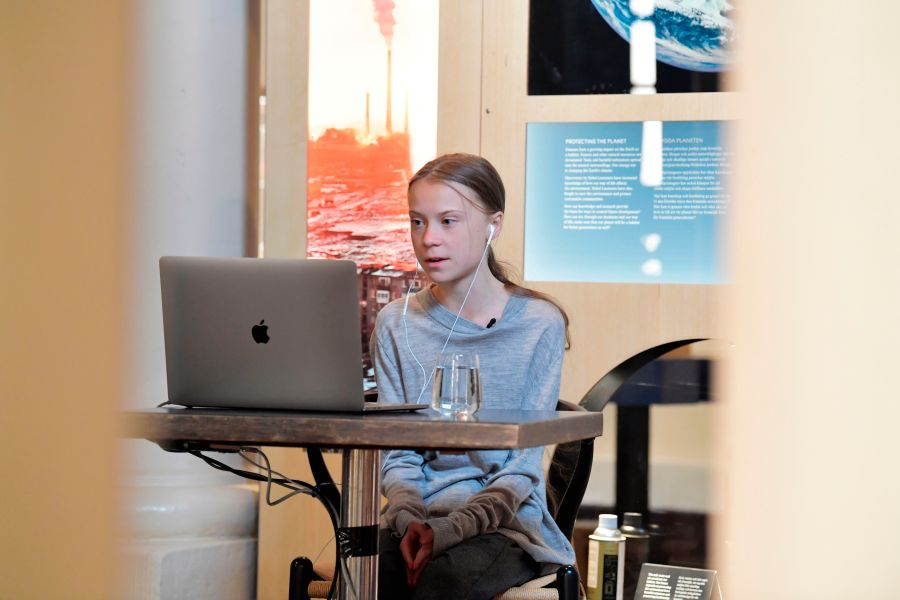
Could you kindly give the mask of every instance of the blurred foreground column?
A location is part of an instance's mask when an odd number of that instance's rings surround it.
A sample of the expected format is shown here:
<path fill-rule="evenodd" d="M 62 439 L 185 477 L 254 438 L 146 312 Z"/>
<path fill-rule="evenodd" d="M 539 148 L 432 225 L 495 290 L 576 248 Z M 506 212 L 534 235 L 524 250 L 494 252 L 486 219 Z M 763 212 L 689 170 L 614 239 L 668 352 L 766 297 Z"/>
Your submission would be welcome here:
<path fill-rule="evenodd" d="M 59 598 L 85 600 L 113 598 L 120 575 L 116 545 L 119 521 L 117 419 L 122 394 L 125 345 L 124 322 L 126 192 L 126 137 L 127 42 L 130 17 L 130 3 L 112 0 L 84 3 L 35 1 L 0 2 L 0 320 L 0 598 L 20 600 Z"/>
<path fill-rule="evenodd" d="M 900 393 L 896 376 L 900 351 L 900 166 L 898 109 L 900 40 L 895 32 L 900 6 L 889 0 L 862 3 L 758 0 L 740 5 L 741 63 L 736 83 L 746 102 L 736 147 L 737 173 L 731 252 L 736 285 L 725 291 L 725 309 L 735 345 L 719 385 L 725 413 L 720 423 L 721 497 L 726 514 L 712 535 L 727 600 L 830 599 L 893 597 L 900 588 L 900 559 L 895 538 L 900 528 L 900 429 Z"/>

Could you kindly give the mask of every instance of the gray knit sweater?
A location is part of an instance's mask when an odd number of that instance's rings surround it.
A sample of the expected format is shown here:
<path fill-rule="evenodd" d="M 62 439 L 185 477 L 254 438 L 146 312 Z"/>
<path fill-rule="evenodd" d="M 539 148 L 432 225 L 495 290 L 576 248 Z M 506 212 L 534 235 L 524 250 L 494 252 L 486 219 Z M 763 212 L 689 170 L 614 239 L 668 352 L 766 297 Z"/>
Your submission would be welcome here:
<path fill-rule="evenodd" d="M 573 565 L 575 558 L 570 542 L 562 535 L 547 509 L 542 464 L 543 447 L 508 451 L 470 451 L 462 454 L 420 453 L 408 449 L 384 452 L 382 470 L 383 491 L 389 502 L 382 515 L 382 525 L 402 535 L 411 521 L 426 521 L 434 533 L 434 556 L 475 535 L 498 532 L 512 539 L 537 562 Z M 478 353 L 483 385 L 483 408 L 554 410 L 558 397 L 565 336 L 564 323 L 559 311 L 548 302 L 513 294 L 496 325 L 488 329 L 460 317 L 445 352 Z M 423 384 L 423 374 L 408 349 L 403 318 L 403 298 L 389 304 L 379 314 L 370 347 L 375 367 L 380 402 L 416 402 Z M 406 317 L 409 345 L 429 375 L 456 316 L 437 302 L 428 288 L 411 297 Z M 430 402 L 430 389 L 426 389 L 419 402 Z"/>

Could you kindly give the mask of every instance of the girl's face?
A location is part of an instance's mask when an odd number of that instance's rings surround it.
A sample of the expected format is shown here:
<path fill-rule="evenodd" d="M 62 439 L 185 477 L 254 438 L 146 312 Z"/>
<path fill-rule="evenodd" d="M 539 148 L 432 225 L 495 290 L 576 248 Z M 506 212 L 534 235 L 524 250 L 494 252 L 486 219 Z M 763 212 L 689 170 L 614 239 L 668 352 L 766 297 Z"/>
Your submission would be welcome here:
<path fill-rule="evenodd" d="M 459 184 L 422 179 L 413 184 L 408 193 L 408 197 L 412 242 L 417 259 L 432 281 L 438 284 L 452 284 L 468 278 L 473 274 L 478 265 L 488 240 L 488 226 L 493 221 L 496 225 L 498 234 L 502 213 L 486 214 L 474 206 L 466 197 L 475 202 L 481 202 L 473 190 Z"/>

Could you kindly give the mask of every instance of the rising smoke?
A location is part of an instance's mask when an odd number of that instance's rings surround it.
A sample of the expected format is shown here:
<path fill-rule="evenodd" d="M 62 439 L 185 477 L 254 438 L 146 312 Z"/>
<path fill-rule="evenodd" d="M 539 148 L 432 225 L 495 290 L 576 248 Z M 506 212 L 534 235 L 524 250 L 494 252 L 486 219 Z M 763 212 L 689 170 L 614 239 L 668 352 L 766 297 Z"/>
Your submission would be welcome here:
<path fill-rule="evenodd" d="M 384 38 L 389 49 L 391 47 L 393 34 L 393 29 L 396 22 L 393 16 L 393 11 L 395 4 L 393 0 L 373 0 L 374 14 L 374 21 L 379 24 L 380 31 Z"/>

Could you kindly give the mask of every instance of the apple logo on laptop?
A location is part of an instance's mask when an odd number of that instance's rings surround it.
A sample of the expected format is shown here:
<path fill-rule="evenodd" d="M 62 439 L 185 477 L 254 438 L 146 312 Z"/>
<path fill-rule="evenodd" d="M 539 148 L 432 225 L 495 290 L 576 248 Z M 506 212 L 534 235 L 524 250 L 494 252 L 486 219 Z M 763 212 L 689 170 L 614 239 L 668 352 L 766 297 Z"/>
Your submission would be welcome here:
<path fill-rule="evenodd" d="M 264 325 L 264 318 L 258 325 L 254 325 L 251 330 L 251 334 L 255 342 L 264 344 L 269 342 L 270 338 L 267 331 L 269 326 Z"/>

